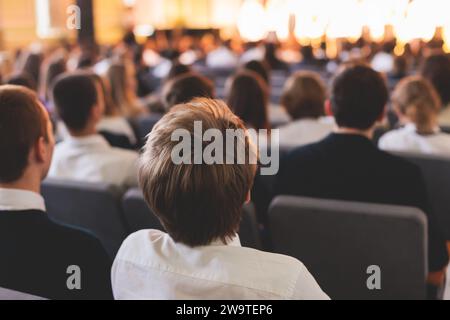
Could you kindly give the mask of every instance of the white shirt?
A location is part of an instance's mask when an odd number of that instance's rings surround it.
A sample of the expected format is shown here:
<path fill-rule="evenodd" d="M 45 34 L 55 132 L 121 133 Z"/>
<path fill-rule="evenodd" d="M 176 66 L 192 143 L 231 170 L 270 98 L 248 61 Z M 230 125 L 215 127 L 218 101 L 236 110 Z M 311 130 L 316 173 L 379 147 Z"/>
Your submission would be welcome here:
<path fill-rule="evenodd" d="M 380 139 L 379 145 L 380 149 L 387 151 L 409 152 L 436 155 L 450 156 L 450 135 L 442 132 L 438 129 L 436 129 L 434 134 L 428 135 L 421 135 L 417 133 L 416 125 L 412 124 L 409 124 L 404 127 L 387 133 Z"/>
<path fill-rule="evenodd" d="M 295 121 L 280 128 L 280 146 L 287 147 L 297 147 L 317 142 L 323 139 L 333 132 L 335 125 L 334 119 L 329 117 L 324 117 L 319 119 L 303 119 Z"/>
<path fill-rule="evenodd" d="M 131 126 L 125 118 L 118 116 L 116 117 L 105 117 L 98 123 L 97 127 L 97 131 L 104 131 L 115 134 L 120 135 L 126 136 L 133 145 L 137 143 L 137 140 L 134 132 Z"/>
<path fill-rule="evenodd" d="M 236 68 L 239 61 L 238 57 L 229 49 L 226 47 L 222 46 L 214 50 L 209 53 L 206 59 L 206 63 L 208 67 L 213 68 Z"/>
<path fill-rule="evenodd" d="M 450 105 L 449 105 L 445 107 L 444 107 L 441 112 L 439 116 L 438 122 L 439 120 L 439 125 L 444 126 L 450 127 Z"/>
<path fill-rule="evenodd" d="M 220 242 L 214 243 L 208 246 L 193 248 L 174 242 L 170 236 L 160 231 L 152 230 L 143 230 L 132 235 L 124 242 L 116 257 L 112 270 L 112 284 L 114 296 L 118 300 L 269 300 L 282 300 L 287 299 L 310 300 L 329 299 L 303 264 L 294 258 L 241 247 L 238 237 L 231 244 L 225 245 Z"/>
<path fill-rule="evenodd" d="M 46 210 L 45 202 L 42 196 L 37 193 L 31 191 L 15 189 L 8 189 L 0 188 L 0 211 L 21 211 L 36 210 L 45 212 Z"/>
<path fill-rule="evenodd" d="M 137 186 L 137 164 L 138 154 L 135 152 L 111 147 L 105 139 L 99 135 L 94 135 L 86 137 L 78 138 L 70 137 L 56 146 L 50 171 L 48 176 L 51 178 L 99 183 L 99 182 L 128 187 L 133 186 Z"/>

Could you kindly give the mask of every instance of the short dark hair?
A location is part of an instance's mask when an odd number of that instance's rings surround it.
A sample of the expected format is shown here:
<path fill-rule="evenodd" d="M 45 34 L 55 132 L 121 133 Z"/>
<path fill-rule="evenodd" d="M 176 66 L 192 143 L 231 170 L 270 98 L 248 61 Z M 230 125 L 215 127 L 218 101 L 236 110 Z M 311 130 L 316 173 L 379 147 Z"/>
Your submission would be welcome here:
<path fill-rule="evenodd" d="M 93 77 L 90 73 L 79 72 L 72 74 L 64 74 L 56 78 L 52 91 L 53 101 L 59 116 L 70 130 L 81 130 L 85 128 L 89 119 L 92 108 L 98 103 L 98 94 L 96 84 Z"/>
<path fill-rule="evenodd" d="M 265 129 L 270 129 L 268 117 L 268 88 L 265 82 L 257 73 L 250 71 L 241 71 L 230 79 L 230 85 L 227 102 L 228 105 L 231 109 L 246 125 L 251 126 L 256 130 Z"/>
<path fill-rule="evenodd" d="M 431 82 L 439 94 L 442 102 L 444 106 L 450 103 L 450 59 L 448 55 L 442 54 L 436 54 L 432 55 L 425 60 L 422 66 L 421 71 L 422 76 Z"/>
<path fill-rule="evenodd" d="M 43 108 L 39 105 L 39 101 L 35 93 L 29 89 L 21 86 L 11 85 L 0 86 L 0 183 L 11 183 L 21 178 L 28 164 L 28 160 L 29 154 L 34 144 L 42 137 L 48 142 L 47 119 L 45 116 Z"/>
<path fill-rule="evenodd" d="M 14 85 L 25 87 L 33 91 L 36 91 L 36 84 L 32 76 L 27 73 L 24 72 L 20 73 L 14 74 L 7 79 L 6 78 L 5 84 Z"/>
<path fill-rule="evenodd" d="M 355 65 L 347 67 L 335 77 L 332 87 L 331 99 L 332 109 L 338 126 L 365 130 L 371 128 L 383 113 L 388 100 L 388 91 L 386 82 L 380 73 L 365 65 Z"/>
<path fill-rule="evenodd" d="M 243 69 L 255 72 L 263 78 L 267 85 L 270 85 L 270 75 L 269 77 L 270 68 L 265 61 L 252 60 L 243 65 Z"/>
<path fill-rule="evenodd" d="M 214 98 L 215 93 L 214 90 L 214 85 L 212 81 L 205 77 L 192 72 L 190 73 L 184 74 L 174 78 L 165 85 L 163 91 L 163 97 L 166 110 L 170 110 L 174 106 L 183 103 L 189 102 L 195 98 Z"/>
<path fill-rule="evenodd" d="M 179 62 L 174 62 L 165 80 L 166 82 L 171 80 L 179 76 L 184 74 L 191 73 L 192 71 L 191 67 L 187 65 L 185 65 Z"/>

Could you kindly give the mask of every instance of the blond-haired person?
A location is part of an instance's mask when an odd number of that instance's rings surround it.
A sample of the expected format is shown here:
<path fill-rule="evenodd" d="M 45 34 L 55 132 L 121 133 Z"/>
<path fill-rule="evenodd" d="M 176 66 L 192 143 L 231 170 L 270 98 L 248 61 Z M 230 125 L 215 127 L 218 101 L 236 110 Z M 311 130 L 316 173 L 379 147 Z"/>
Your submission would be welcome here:
<path fill-rule="evenodd" d="M 245 130 L 244 125 L 223 102 L 207 99 L 201 99 L 174 107 L 158 124 L 150 135 L 141 158 L 139 180 L 147 203 L 163 224 L 168 233 L 155 230 L 144 230 L 131 235 L 123 244 L 116 258 L 112 271 L 112 281 L 115 299 L 167 299 L 171 300 L 190 299 L 248 299 L 257 300 L 280 299 L 328 299 L 304 265 L 294 258 L 241 247 L 237 233 L 241 219 L 241 211 L 244 204 L 250 200 L 250 192 L 257 167 L 251 163 L 222 165 L 218 164 L 174 164 L 172 153 L 179 142 L 172 141 L 172 135 L 177 129 L 184 130 L 194 137 L 194 122 L 201 121 L 204 131 L 217 128 L 222 134 L 228 130 Z M 250 154 L 254 148 L 249 145 L 248 134 L 245 139 L 245 153 Z"/>
<path fill-rule="evenodd" d="M 381 149 L 389 151 L 409 152 L 438 155 L 450 156 L 450 135 L 442 132 L 439 127 L 438 121 L 441 103 L 439 95 L 428 80 L 415 76 L 402 80 L 394 91 L 392 98 L 393 105 L 403 127 L 388 133 L 381 138 L 379 145 Z"/>

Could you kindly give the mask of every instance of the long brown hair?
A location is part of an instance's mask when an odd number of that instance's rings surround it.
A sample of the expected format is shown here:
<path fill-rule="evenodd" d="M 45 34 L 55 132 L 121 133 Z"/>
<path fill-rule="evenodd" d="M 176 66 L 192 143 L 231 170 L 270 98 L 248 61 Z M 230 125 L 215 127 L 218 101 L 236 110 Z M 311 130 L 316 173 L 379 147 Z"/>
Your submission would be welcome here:
<path fill-rule="evenodd" d="M 419 76 L 414 76 L 403 79 L 397 86 L 392 96 L 393 105 L 397 112 L 407 117 L 416 125 L 418 133 L 427 134 L 432 132 L 437 123 L 438 114 L 441 108 L 441 101 L 437 92 L 429 81 Z"/>
<path fill-rule="evenodd" d="M 253 71 L 241 71 L 231 78 L 229 84 L 227 103 L 236 115 L 242 119 L 247 124 L 257 130 L 264 129 L 270 129 L 268 117 L 268 87 L 263 78 Z"/>

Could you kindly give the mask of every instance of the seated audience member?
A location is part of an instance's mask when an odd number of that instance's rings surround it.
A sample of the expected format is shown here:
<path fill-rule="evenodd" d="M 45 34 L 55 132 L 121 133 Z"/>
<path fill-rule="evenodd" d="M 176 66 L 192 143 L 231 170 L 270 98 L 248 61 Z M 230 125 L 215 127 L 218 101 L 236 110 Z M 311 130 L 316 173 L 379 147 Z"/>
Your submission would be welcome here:
<path fill-rule="evenodd" d="M 246 70 L 255 72 L 261 76 L 264 80 L 265 81 L 267 86 L 270 86 L 270 68 L 265 61 L 252 60 L 243 65 L 243 69 Z"/>
<path fill-rule="evenodd" d="M 174 62 L 171 67 L 168 74 L 165 79 L 164 81 L 167 82 L 179 76 L 193 72 L 191 67 L 187 65 L 185 65 L 179 62 Z"/>
<path fill-rule="evenodd" d="M 115 104 L 112 99 L 109 84 L 104 78 L 93 73 L 92 76 L 97 85 L 101 88 L 105 108 L 103 117 L 97 126 L 97 130 L 110 138 L 109 142 L 113 146 L 129 149 L 133 149 L 133 146 L 136 146 L 138 142 L 136 136 L 132 127 L 119 108 Z M 119 143 L 113 143 L 120 140 L 121 137 L 126 139 L 123 144 Z"/>
<path fill-rule="evenodd" d="M 49 58 L 49 60 L 44 62 L 41 75 L 39 93 L 41 99 L 49 110 L 54 111 L 54 109 L 51 103 L 51 86 L 54 80 L 60 75 L 66 72 L 66 60 L 65 56 L 60 53 L 56 53 L 55 56 Z"/>
<path fill-rule="evenodd" d="M 170 155 L 179 142 L 171 142 L 172 133 L 178 129 L 189 132 L 193 138 L 195 121 L 202 121 L 204 130 L 245 130 L 242 121 L 232 113 L 224 103 L 207 99 L 200 99 L 192 102 L 174 107 L 159 123 L 150 135 L 140 162 L 139 180 L 147 202 L 167 230 L 168 234 L 155 230 L 144 230 L 131 235 L 123 244 L 115 260 L 112 270 L 113 293 L 116 299 L 248 299 L 253 300 L 276 299 L 324 299 L 328 298 L 302 263 L 292 258 L 241 247 L 237 233 L 242 216 L 243 204 L 250 201 L 250 192 L 257 166 L 248 163 L 223 166 L 217 164 L 207 165 L 175 164 Z M 233 147 L 245 151 L 247 155 L 255 151 L 246 138 L 237 140 L 241 144 Z M 224 152 L 220 159 L 227 157 L 228 152 Z M 235 164 L 239 155 L 234 154 Z"/>
<path fill-rule="evenodd" d="M 111 261 L 98 240 L 89 234 L 51 221 L 47 215 L 44 200 L 40 194 L 41 181 L 46 177 L 51 162 L 54 145 L 52 126 L 47 113 L 35 94 L 29 90 L 18 86 L 0 86 L 0 171 L 0 249 L 2 257 L 0 265 L 0 287 L 30 294 L 49 299 L 112 299 L 110 276 Z M 70 274 L 67 269 L 74 265 L 81 269 L 81 290 L 70 290 L 67 285 Z"/>
<path fill-rule="evenodd" d="M 21 73 L 13 75 L 6 79 L 5 84 L 11 85 L 15 85 L 25 87 L 33 91 L 36 91 L 36 84 L 33 79 L 29 74 L 25 73 Z"/>
<path fill-rule="evenodd" d="M 437 286 L 443 285 L 448 261 L 448 255 L 445 241 L 430 210 L 425 184 L 419 168 L 402 159 L 378 150 L 371 140 L 377 120 L 382 120 L 388 99 L 388 92 L 382 76 L 367 66 L 356 66 L 348 68 L 338 74 L 333 83 L 330 108 L 335 117 L 338 127 L 337 131 L 318 143 L 302 147 L 293 151 L 282 161 L 275 188 L 276 194 L 295 195 L 317 198 L 409 206 L 420 208 L 428 215 L 429 231 L 429 284 Z"/>
<path fill-rule="evenodd" d="M 325 118 L 326 87 L 321 79 L 316 73 L 305 71 L 299 71 L 289 78 L 285 86 L 281 101 L 281 103 L 293 120 L 293 122 L 285 126 L 280 128 L 280 145 L 286 147 L 293 147 L 300 146 L 319 141 L 331 133 L 335 124 L 332 118 Z"/>
<path fill-rule="evenodd" d="M 178 76 L 166 83 L 163 89 L 163 101 L 167 112 L 175 105 L 188 102 L 195 98 L 201 97 L 206 98 L 214 98 L 215 94 L 214 83 L 205 77 L 194 73 L 189 73 Z"/>
<path fill-rule="evenodd" d="M 421 70 L 421 74 L 423 77 L 431 82 L 437 91 L 441 99 L 442 106 L 442 110 L 441 114 L 439 118 L 439 124 L 442 126 L 450 126 L 450 58 L 446 55 L 442 54 L 440 55 L 432 55 L 426 59 L 422 66 Z"/>
<path fill-rule="evenodd" d="M 439 96 L 431 84 L 426 80 L 420 77 L 410 77 L 401 81 L 394 92 L 392 98 L 392 102 L 401 124 L 405 127 L 390 132 L 382 137 L 379 144 L 380 148 L 387 151 L 396 151 L 443 155 L 450 156 L 450 135 L 442 132 L 439 127 L 438 120 L 441 104 Z"/>
<path fill-rule="evenodd" d="M 268 130 L 270 129 L 268 118 L 268 89 L 266 84 L 262 78 L 254 72 L 248 71 L 241 71 L 230 79 L 228 85 L 228 97 L 227 102 L 232 111 L 244 122 L 247 127 L 257 130 L 265 129 Z"/>
<path fill-rule="evenodd" d="M 231 48 L 231 41 L 229 40 L 224 42 L 223 42 L 216 48 L 207 54 L 206 63 L 207 67 L 215 69 L 232 69 L 237 67 L 239 60 L 237 56 Z"/>
<path fill-rule="evenodd" d="M 79 72 L 74 74 L 65 74 L 57 78 L 53 90 L 53 100 L 58 114 L 69 131 L 69 137 L 57 145 L 49 176 L 55 178 L 92 182 L 101 182 L 126 187 L 137 185 L 137 171 L 136 162 L 139 155 L 135 152 L 111 147 L 103 137 L 97 134 L 96 128 L 104 113 L 104 101 L 100 85 L 94 81 L 91 74 Z"/>
<path fill-rule="evenodd" d="M 133 64 L 128 61 L 121 63 L 114 63 L 110 65 L 108 70 L 107 75 L 111 88 L 112 101 L 117 105 L 125 116 L 130 117 L 134 117 L 143 114 L 145 109 L 144 106 L 137 97 L 137 90 L 136 71 Z"/>

